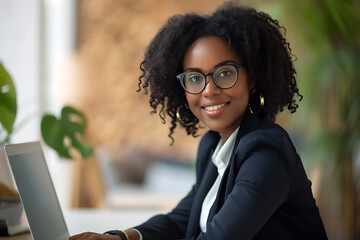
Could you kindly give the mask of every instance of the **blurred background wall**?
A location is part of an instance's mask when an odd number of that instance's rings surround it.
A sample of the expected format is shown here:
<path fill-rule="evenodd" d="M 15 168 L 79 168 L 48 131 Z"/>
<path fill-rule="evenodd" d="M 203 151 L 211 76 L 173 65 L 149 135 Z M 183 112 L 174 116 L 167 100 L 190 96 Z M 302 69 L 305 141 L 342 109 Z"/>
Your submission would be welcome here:
<path fill-rule="evenodd" d="M 61 106 L 68 104 L 75 106 L 85 113 L 89 122 L 87 134 L 91 143 L 95 148 L 94 157 L 84 160 L 67 161 L 59 158 L 50 150 L 46 149 L 46 154 L 59 196 L 63 207 L 129 208 L 158 209 L 164 211 L 170 210 L 189 188 L 194 180 L 194 165 L 197 145 L 200 139 L 187 136 L 183 129 L 177 128 L 174 135 L 175 143 L 170 147 L 168 124 L 162 124 L 158 115 L 151 115 L 147 96 L 136 92 L 140 71 L 139 66 L 146 48 L 156 33 L 170 16 L 187 12 L 210 13 L 224 1 L 216 0 L 179 1 L 173 0 L 76 0 L 0 0 L 0 59 L 12 75 L 17 86 L 20 104 L 19 114 L 26 115 L 36 113 L 14 137 L 13 142 L 35 140 L 39 138 L 38 128 L 41 114 L 45 112 L 59 113 Z M 278 116 L 277 122 L 288 130 L 302 158 L 309 177 L 312 181 L 314 194 L 330 239 L 360 239 L 359 177 L 360 161 L 359 149 L 360 118 L 359 49 L 359 1 L 305 0 L 296 2 L 277 0 L 249 0 L 242 3 L 267 12 L 287 29 L 286 35 L 297 58 L 295 63 L 298 73 L 299 88 L 304 97 L 297 112 L 292 115 L 285 111 Z M 26 94 L 31 94 L 33 100 L 29 101 Z"/>

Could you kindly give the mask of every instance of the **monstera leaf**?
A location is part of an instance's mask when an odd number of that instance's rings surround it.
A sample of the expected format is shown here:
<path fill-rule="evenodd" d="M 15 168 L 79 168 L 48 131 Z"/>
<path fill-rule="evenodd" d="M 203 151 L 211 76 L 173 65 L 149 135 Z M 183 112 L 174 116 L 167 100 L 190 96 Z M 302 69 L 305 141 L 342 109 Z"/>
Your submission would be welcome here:
<path fill-rule="evenodd" d="M 87 121 L 84 115 L 79 111 L 69 106 L 65 106 L 62 110 L 60 119 L 58 119 L 54 116 L 49 114 L 46 115 L 42 118 L 41 127 L 42 136 L 46 144 L 55 150 L 60 156 L 68 159 L 72 158 L 71 149 L 76 149 L 79 151 L 83 158 L 85 158 L 93 154 L 93 150 L 85 141 L 85 132 Z"/>
<path fill-rule="evenodd" d="M 11 134 L 13 125 L 15 121 L 17 111 L 16 94 L 15 86 L 11 77 L 0 62 L 0 123 L 7 132 L 4 142 L 8 142 L 10 134 Z M 1 138 L 0 142 L 2 142 Z"/>

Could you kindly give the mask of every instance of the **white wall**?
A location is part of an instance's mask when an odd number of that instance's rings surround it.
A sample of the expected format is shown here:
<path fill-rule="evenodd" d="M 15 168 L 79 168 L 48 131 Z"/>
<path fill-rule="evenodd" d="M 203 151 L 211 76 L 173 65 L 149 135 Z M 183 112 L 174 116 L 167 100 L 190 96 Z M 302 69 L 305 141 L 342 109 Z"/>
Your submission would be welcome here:
<path fill-rule="evenodd" d="M 18 142 L 39 140 L 40 136 L 40 130 L 41 94 L 42 77 L 41 76 L 41 19 L 41 5 L 40 0 L 0 0 L 0 60 L 13 78 L 16 87 L 18 108 L 17 117 L 15 123 L 15 132 L 11 140 L 13 142 Z"/>
<path fill-rule="evenodd" d="M 0 60 L 12 76 L 16 86 L 18 109 L 15 125 L 16 131 L 11 139 L 12 143 L 41 140 L 40 127 L 41 116 L 45 112 L 49 112 L 58 116 L 63 103 L 61 90 L 58 89 L 61 84 L 64 63 L 73 53 L 75 42 L 75 26 L 76 0 L 0 0 Z M 57 157 L 53 150 L 48 149 L 43 145 L 51 174 L 62 206 L 66 207 L 70 206 L 71 181 L 72 164 Z"/>

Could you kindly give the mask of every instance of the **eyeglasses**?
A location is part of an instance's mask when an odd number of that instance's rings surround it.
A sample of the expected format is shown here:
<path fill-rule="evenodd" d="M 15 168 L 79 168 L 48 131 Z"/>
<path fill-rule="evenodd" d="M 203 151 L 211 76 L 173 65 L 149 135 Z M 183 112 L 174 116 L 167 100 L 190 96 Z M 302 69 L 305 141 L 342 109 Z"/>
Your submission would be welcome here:
<path fill-rule="evenodd" d="M 205 88 L 207 84 L 207 76 L 211 75 L 214 83 L 217 87 L 222 89 L 226 89 L 230 88 L 234 86 L 237 80 L 238 76 L 238 69 L 246 64 L 240 64 L 236 65 L 231 63 L 224 63 L 214 68 L 212 72 L 205 74 L 197 70 L 193 70 L 191 69 L 187 71 L 176 76 L 180 81 L 181 85 L 185 91 L 191 94 L 196 94 L 202 92 Z"/>

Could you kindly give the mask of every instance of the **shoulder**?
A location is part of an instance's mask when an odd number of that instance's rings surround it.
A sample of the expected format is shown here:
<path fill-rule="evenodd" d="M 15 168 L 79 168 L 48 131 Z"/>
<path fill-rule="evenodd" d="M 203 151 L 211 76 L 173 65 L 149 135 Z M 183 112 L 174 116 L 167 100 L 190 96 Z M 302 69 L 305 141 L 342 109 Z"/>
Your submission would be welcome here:
<path fill-rule="evenodd" d="M 239 147 L 247 148 L 252 147 L 259 147 L 263 145 L 267 145 L 272 146 L 276 149 L 283 149 L 281 150 L 287 149 L 294 150 L 294 148 L 290 138 L 287 132 L 280 126 L 274 123 L 267 121 L 265 121 L 259 128 L 243 136 L 239 141 Z"/>
<path fill-rule="evenodd" d="M 289 170 L 289 169 L 292 164 L 292 162 L 297 160 L 297 154 L 295 149 L 287 132 L 280 126 L 274 123 L 267 121 L 265 121 L 259 128 L 245 135 L 240 139 L 238 144 L 234 150 L 235 155 L 239 165 L 244 161 L 248 159 L 260 159 L 260 161 L 268 163 L 274 163 L 276 162 L 284 166 Z"/>

